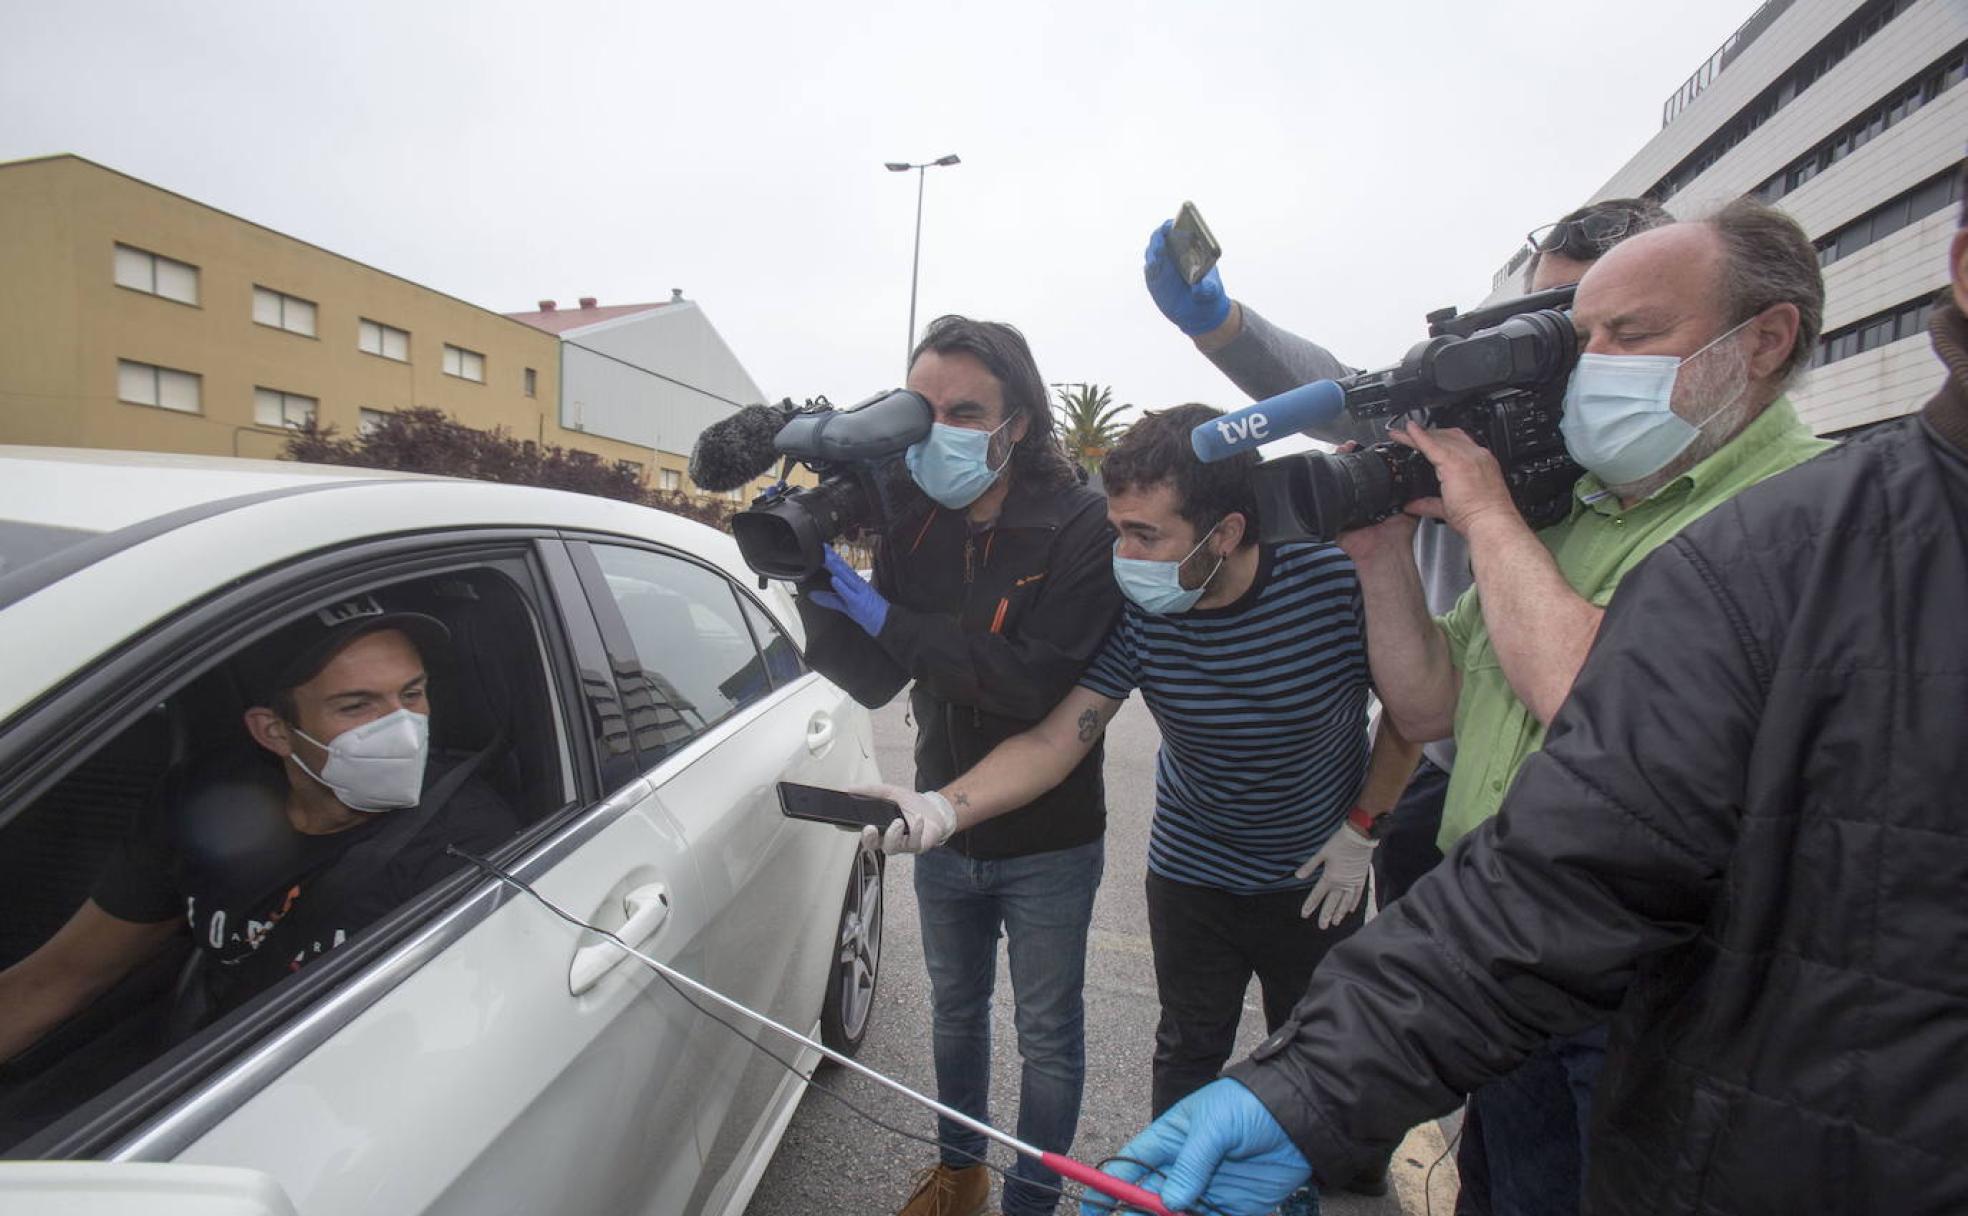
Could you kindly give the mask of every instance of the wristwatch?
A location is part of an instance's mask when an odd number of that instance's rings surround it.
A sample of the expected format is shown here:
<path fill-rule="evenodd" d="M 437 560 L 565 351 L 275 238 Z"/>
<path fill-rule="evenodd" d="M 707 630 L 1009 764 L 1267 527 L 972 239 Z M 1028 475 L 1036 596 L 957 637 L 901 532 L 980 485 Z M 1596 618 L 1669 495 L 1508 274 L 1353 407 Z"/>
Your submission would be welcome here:
<path fill-rule="evenodd" d="M 1368 839 L 1377 841 L 1384 835 L 1391 812 L 1385 811 L 1375 813 L 1367 811 L 1364 807 L 1356 804 L 1348 813 L 1346 821 Z"/>

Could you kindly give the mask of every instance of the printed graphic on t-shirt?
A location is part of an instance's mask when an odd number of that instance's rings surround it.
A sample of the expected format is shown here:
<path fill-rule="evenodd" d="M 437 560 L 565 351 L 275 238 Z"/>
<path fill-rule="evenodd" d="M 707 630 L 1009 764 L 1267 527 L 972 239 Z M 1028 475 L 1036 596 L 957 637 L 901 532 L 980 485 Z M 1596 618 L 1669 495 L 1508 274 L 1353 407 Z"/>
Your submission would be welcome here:
<path fill-rule="evenodd" d="M 186 917 L 195 940 L 220 966 L 237 967 L 254 958 L 263 945 L 275 937 L 273 931 L 300 907 L 308 879 L 290 885 L 270 899 L 242 909 L 207 902 L 209 906 L 201 909 L 199 895 L 186 896 Z M 326 932 L 327 941 L 291 942 L 279 948 L 292 951 L 286 961 L 286 971 L 296 971 L 311 956 L 319 955 L 344 943 L 349 935 L 346 927 L 336 926 Z"/>

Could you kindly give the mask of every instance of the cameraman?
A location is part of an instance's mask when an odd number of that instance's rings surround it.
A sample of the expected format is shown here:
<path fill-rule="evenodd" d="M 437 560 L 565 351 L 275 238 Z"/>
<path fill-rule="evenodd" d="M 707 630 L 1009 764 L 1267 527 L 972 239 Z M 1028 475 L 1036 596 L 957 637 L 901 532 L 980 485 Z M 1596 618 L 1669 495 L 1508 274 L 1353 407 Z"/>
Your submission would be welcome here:
<path fill-rule="evenodd" d="M 1463 1185 L 1458 1212 L 1486 1212 L 1493 1195 L 1500 1211 L 1524 1210 L 1522 1197 L 1541 1192 L 1572 1193 L 1571 1179 L 1582 1171 L 1580 1141 L 1565 1130 L 1584 1123 L 1582 1103 L 1556 1059 L 1534 1061 L 1484 1101 L 1471 1103 L 1462 1126 L 1457 1162 Z M 1318 379 L 1347 377 L 1355 373 L 1320 346 L 1276 327 L 1247 305 L 1226 296 L 1216 267 L 1191 287 L 1165 252 L 1167 222 L 1150 238 L 1144 271 L 1151 296 L 1160 308 L 1232 382 L 1257 399 Z M 1457 744 L 1448 737 L 1413 745 L 1404 738 L 1391 714 L 1382 713 L 1375 745 L 1376 764 L 1403 765 L 1396 755 L 1404 748 L 1413 777 L 1383 821 L 1373 862 L 1378 906 L 1385 907 L 1442 859 L 1438 842 Z M 1597 259 L 1628 237 L 1671 223 L 1673 218 L 1651 199 L 1615 197 L 1584 206 L 1529 234 L 1528 286 L 1534 293 L 1577 283 Z M 1469 552 L 1462 535 L 1438 519 L 1422 519 L 1414 532 L 1412 552 L 1425 610 L 1434 615 L 1448 612 L 1472 585 Z M 1324 442 L 1372 444 L 1382 438 L 1378 423 L 1342 413 L 1330 426 L 1306 432 Z M 1486 1133 L 1481 1113 L 1486 1104 L 1501 1122 L 1494 1135 Z M 1369 813 L 1386 811 L 1371 789 L 1361 797 Z"/>
<path fill-rule="evenodd" d="M 811 664 L 871 708 L 887 703 L 911 679 L 918 789 L 935 789 L 955 779 L 1001 743 L 1036 723 L 1071 690 L 1119 612 L 1105 499 L 1081 484 L 1055 433 L 1042 378 L 1024 338 L 1010 325 L 947 315 L 929 324 L 912 356 L 906 384 L 935 410 L 933 432 L 906 455 L 907 479 L 893 475 L 899 516 L 876 541 L 872 586 L 830 552 L 832 587 L 800 596 Z M 1101 747 L 1095 746 L 1060 783 L 1017 810 L 962 833 L 915 862 L 914 879 L 933 1000 L 933 1049 L 939 1101 L 979 1119 L 986 1119 L 990 1068 L 990 1001 L 1000 932 L 1007 942 L 1022 1070 L 1016 1134 L 1028 1143 L 1065 1154 L 1074 1139 L 1084 1080 L 1083 987 L 1087 933 L 1103 863 L 1105 815 Z M 991 1195 L 983 1136 L 939 1119 L 940 1162 L 919 1174 L 904 1216 L 975 1216 Z M 1054 1211 L 1058 1176 L 1022 1156 L 1007 1175 L 1001 1209 L 1012 1216 Z"/>
<path fill-rule="evenodd" d="M 1443 520 L 1469 544 L 1476 585 L 1445 617 L 1430 616 L 1409 552 L 1415 521 L 1405 514 L 1340 537 L 1363 581 L 1374 684 L 1394 725 L 1409 739 L 1456 738 L 1459 758 L 1446 797 L 1441 842 L 1445 850 L 1491 817 L 1570 689 L 1621 577 L 1658 545 L 1732 496 L 1827 449 L 1803 424 L 1782 391 L 1806 362 L 1821 325 L 1823 290 L 1814 247 L 1788 216 L 1750 200 L 1737 200 L 1708 220 L 1678 223 L 1639 235 L 1608 253 L 1582 280 L 1573 312 L 1583 351 L 1568 388 L 1562 422 L 1569 453 L 1586 468 L 1569 519 L 1535 534 L 1513 506 L 1496 459 L 1459 430 L 1396 429 L 1392 437 L 1427 456 L 1441 481 L 1442 497 L 1411 503 L 1414 514 Z M 1526 1210 L 1536 1194 L 1575 1193 L 1585 1171 L 1583 1136 L 1606 1039 L 1602 1027 L 1557 1043 L 1472 1097 L 1488 1156 L 1493 1196 L 1513 1210 Z M 1541 1148 L 1562 1143 L 1550 1091 L 1558 1079 L 1571 1088 L 1577 1158 Z"/>
<path fill-rule="evenodd" d="M 1281 329 L 1224 291 L 1219 271 L 1215 266 L 1194 286 L 1186 283 L 1165 248 L 1172 222 L 1166 222 L 1150 237 L 1143 272 L 1155 305 L 1240 389 L 1258 400 L 1319 379 L 1340 379 L 1356 373 L 1321 346 Z M 1383 716 L 1378 746 L 1409 749 L 1415 774 L 1382 827 L 1382 843 L 1374 858 L 1376 898 L 1383 908 L 1441 859 L 1437 844 L 1443 802 L 1455 756 L 1455 741 L 1447 738 L 1417 745 L 1405 742 Z M 1592 263 L 1620 240 L 1672 221 L 1656 202 L 1641 198 L 1612 198 L 1584 206 L 1529 234 L 1532 253 L 1526 277 L 1532 292 L 1576 284 Z M 1468 550 L 1461 536 L 1440 521 L 1426 520 L 1415 532 L 1414 553 L 1429 611 L 1445 614 L 1471 585 Z M 1342 413 L 1329 425 L 1304 432 L 1324 442 L 1373 444 L 1384 438 L 1377 423 Z"/>

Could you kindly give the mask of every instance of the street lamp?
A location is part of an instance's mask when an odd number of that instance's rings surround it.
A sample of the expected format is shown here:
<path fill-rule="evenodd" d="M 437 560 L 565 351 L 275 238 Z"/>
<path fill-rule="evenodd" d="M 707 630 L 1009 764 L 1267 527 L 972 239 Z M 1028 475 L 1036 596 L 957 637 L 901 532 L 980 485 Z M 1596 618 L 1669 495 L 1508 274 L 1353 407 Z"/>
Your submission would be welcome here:
<path fill-rule="evenodd" d="M 916 220 L 907 342 L 905 346 L 905 363 L 914 346 L 917 287 L 919 272 L 924 186 L 927 167 L 952 166 L 960 163 L 959 157 L 953 153 L 928 162 L 917 163 L 897 162 L 885 162 L 885 168 L 892 172 L 905 172 L 913 169 L 918 172 L 919 184 Z"/>

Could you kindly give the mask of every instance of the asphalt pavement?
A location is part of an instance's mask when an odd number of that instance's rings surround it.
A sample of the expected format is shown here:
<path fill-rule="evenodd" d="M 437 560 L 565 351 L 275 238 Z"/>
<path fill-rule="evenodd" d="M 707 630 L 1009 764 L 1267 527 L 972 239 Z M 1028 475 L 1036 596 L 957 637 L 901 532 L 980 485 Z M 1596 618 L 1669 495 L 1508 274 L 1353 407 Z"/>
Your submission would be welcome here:
<path fill-rule="evenodd" d="M 1157 1008 L 1143 889 L 1158 730 L 1139 699 L 1131 699 L 1108 728 L 1106 767 L 1109 813 L 1105 875 L 1093 915 L 1086 990 L 1088 1077 L 1074 1155 L 1093 1162 L 1114 1153 L 1146 1123 L 1150 1104 L 1149 1075 Z M 749 1216 L 800 1216 L 822 1212 L 864 1216 L 896 1212 L 908 1196 L 912 1174 L 935 1160 L 934 1148 L 872 1126 L 822 1094 L 807 1093 L 748 1209 Z M 877 1007 L 859 1060 L 873 1068 L 933 1095 L 928 988 L 908 857 L 891 860 L 886 884 L 887 916 Z M 1377 1200 L 1337 1193 L 1322 1197 L 1322 1210 L 1332 1216 L 1446 1216 L 1454 1207 L 1456 1176 L 1441 1131 L 1433 1123 L 1414 1130 L 1395 1156 L 1390 1195 Z M 1001 954 L 993 1018 L 993 1117 L 1000 1126 L 1014 1127 L 1019 1063 L 1011 1018 L 1010 985 Z M 822 1069 L 816 1084 L 837 1089 L 867 1111 L 896 1126 L 933 1139 L 933 1117 L 898 1096 L 838 1069 Z M 905 720 L 905 697 L 874 715 L 878 759 L 885 778 L 907 784 L 912 774 L 913 727 Z M 1263 1038 L 1262 1014 L 1255 986 L 1246 997 L 1240 1054 Z M 994 1148 L 994 1164 L 1010 1166 L 1011 1153 Z M 1432 1164 L 1432 1211 L 1423 1185 Z"/>

